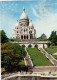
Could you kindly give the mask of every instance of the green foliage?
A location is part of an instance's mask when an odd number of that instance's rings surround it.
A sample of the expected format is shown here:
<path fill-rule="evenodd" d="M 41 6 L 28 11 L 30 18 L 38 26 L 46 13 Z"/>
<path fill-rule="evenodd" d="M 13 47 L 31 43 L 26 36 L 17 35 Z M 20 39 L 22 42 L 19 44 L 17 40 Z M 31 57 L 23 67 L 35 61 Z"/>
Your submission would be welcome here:
<path fill-rule="evenodd" d="M 56 49 L 57 49 L 57 46 L 51 46 L 51 48 Z"/>
<path fill-rule="evenodd" d="M 29 48 L 33 47 L 31 46 L 33 45 L 28 45 Z"/>
<path fill-rule="evenodd" d="M 50 36 L 49 39 L 51 42 L 52 40 L 52 45 L 57 45 L 57 38 L 56 31 L 52 31 Z"/>
<path fill-rule="evenodd" d="M 19 63 L 23 60 L 26 55 L 25 49 L 17 44 L 5 43 L 1 45 L 1 55 L 2 67 L 6 67 L 4 68 L 8 71 L 12 71 L 17 69 L 15 68 L 18 68 L 20 64 Z"/>
<path fill-rule="evenodd" d="M 52 64 L 46 57 L 46 56 L 42 54 L 44 53 L 39 52 L 41 51 L 36 48 L 27 48 L 27 50 L 30 56 L 32 61 L 35 66 L 51 66 Z"/>
<path fill-rule="evenodd" d="M 5 32 L 3 31 L 5 30 L 1 30 L 1 43 L 9 42 L 8 41 L 8 39 Z"/>
<path fill-rule="evenodd" d="M 25 65 L 25 63 L 23 59 L 19 64 L 21 65 Z"/>
<path fill-rule="evenodd" d="M 31 39 L 34 41 L 48 41 L 48 39 Z"/>
<path fill-rule="evenodd" d="M 5 72 L 5 68 L 1 68 L 1 73 Z"/>
<path fill-rule="evenodd" d="M 23 45 L 21 46 L 25 48 L 25 45 Z"/>
<path fill-rule="evenodd" d="M 14 41 L 21 42 L 21 39 L 9 39 L 9 41 Z"/>

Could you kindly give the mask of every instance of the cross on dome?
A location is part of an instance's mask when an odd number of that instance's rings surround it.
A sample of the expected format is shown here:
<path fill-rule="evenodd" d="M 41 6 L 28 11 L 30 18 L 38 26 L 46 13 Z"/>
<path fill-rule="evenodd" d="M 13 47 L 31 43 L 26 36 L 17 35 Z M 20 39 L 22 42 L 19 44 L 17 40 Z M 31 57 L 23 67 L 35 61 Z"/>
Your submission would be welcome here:
<path fill-rule="evenodd" d="M 25 12 L 25 8 L 23 8 L 23 12 Z"/>

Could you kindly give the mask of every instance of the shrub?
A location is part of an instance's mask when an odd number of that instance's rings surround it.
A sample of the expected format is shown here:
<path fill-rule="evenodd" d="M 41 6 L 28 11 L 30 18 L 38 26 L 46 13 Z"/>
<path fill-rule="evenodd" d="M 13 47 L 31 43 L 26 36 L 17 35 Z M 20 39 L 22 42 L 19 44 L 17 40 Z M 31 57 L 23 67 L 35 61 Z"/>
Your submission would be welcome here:
<path fill-rule="evenodd" d="M 23 45 L 21 46 L 25 48 L 25 45 Z"/>
<path fill-rule="evenodd" d="M 38 48 L 38 45 L 35 45 L 35 48 Z"/>
<path fill-rule="evenodd" d="M 11 39 L 11 41 L 14 41 L 14 39 Z"/>
<path fill-rule="evenodd" d="M 33 45 L 28 45 L 28 48 L 31 48 L 32 46 Z"/>

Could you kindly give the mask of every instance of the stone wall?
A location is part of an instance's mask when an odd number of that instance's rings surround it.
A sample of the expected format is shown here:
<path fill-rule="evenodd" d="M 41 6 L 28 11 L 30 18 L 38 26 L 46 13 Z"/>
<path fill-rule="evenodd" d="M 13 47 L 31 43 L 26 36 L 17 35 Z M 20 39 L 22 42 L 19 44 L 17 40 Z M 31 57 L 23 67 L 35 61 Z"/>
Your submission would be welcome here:
<path fill-rule="evenodd" d="M 35 43 L 31 42 L 21 42 L 17 44 L 21 45 L 19 46 L 26 45 L 24 46 L 28 48 L 29 45 L 33 46 L 30 48 L 35 48 L 35 45 L 39 46 L 37 47 L 40 48 L 44 48 L 42 47 L 47 48 L 49 46 L 47 44 L 49 43 L 40 43 L 42 42 L 38 43 L 34 42 Z"/>

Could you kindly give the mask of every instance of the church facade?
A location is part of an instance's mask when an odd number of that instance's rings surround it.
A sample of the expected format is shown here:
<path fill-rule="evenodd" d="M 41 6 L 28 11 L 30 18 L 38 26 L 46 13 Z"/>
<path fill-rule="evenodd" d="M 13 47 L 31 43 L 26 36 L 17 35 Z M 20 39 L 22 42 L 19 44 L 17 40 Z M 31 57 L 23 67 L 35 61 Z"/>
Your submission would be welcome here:
<path fill-rule="evenodd" d="M 17 20 L 15 27 L 13 30 L 13 38 L 24 39 L 31 39 L 36 38 L 36 30 L 34 28 L 32 21 L 29 22 L 29 19 L 25 11 L 25 8 L 23 8 L 23 12 L 21 16 L 20 15 L 20 20 L 19 21 Z"/>

